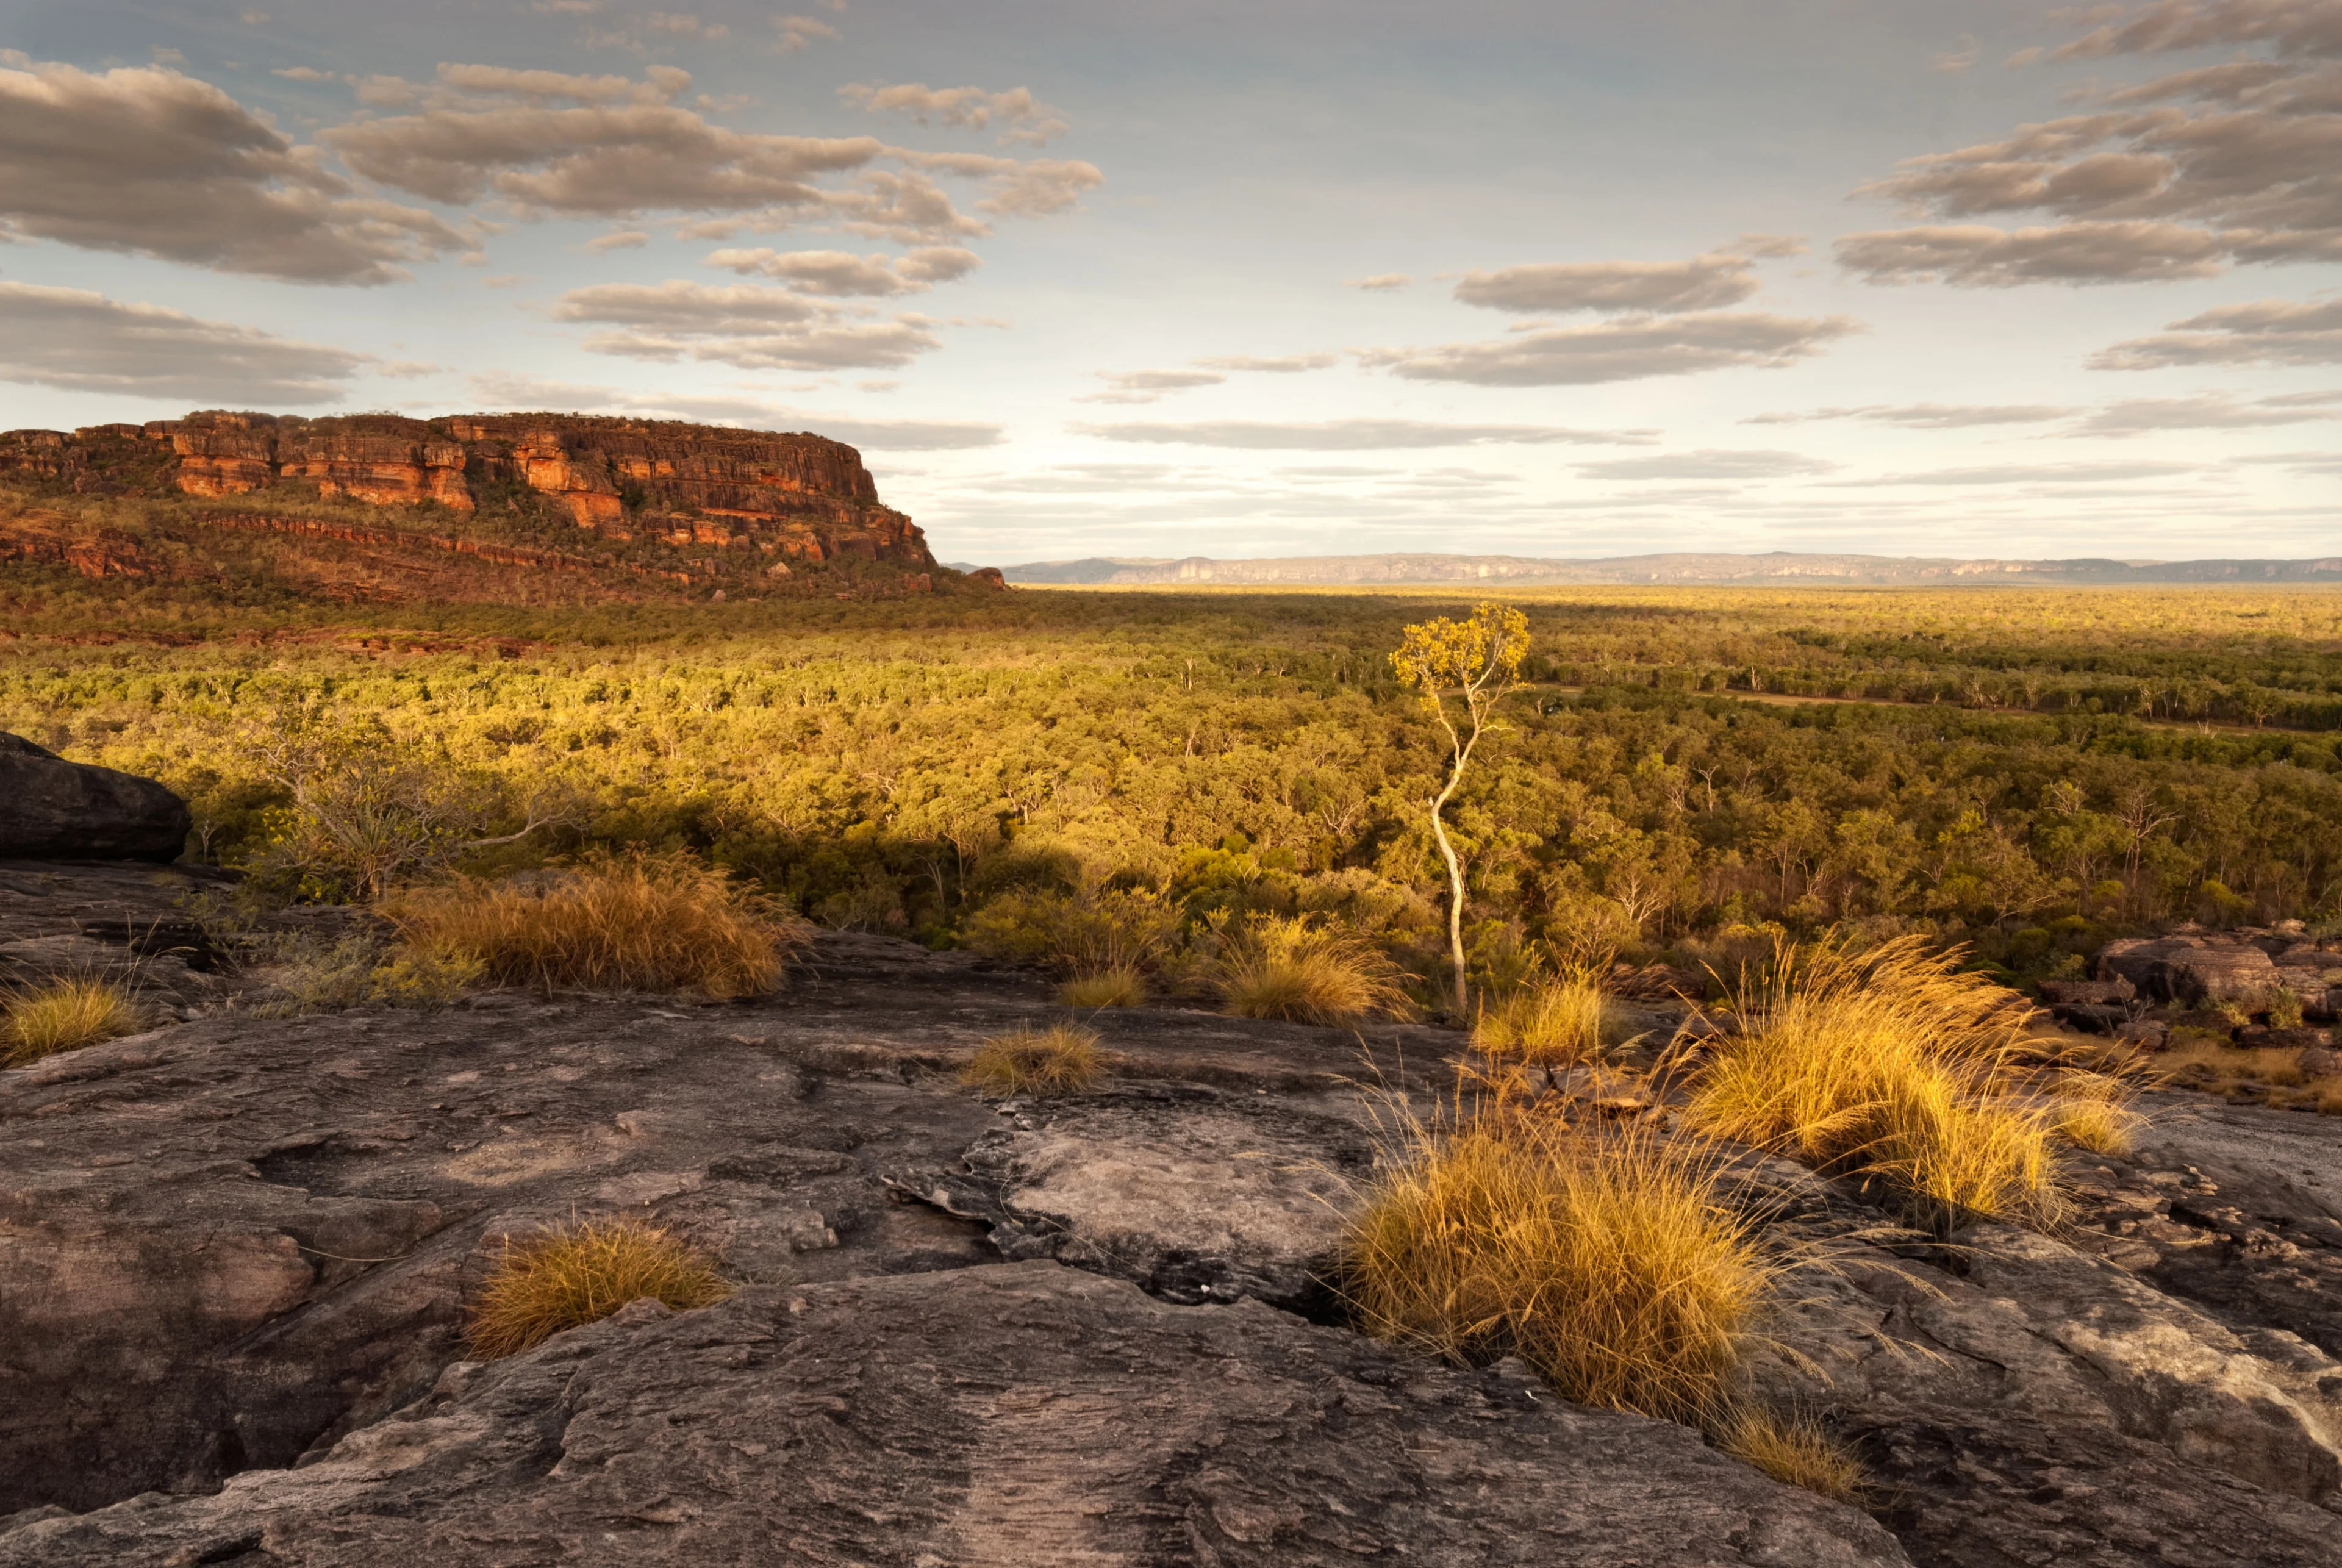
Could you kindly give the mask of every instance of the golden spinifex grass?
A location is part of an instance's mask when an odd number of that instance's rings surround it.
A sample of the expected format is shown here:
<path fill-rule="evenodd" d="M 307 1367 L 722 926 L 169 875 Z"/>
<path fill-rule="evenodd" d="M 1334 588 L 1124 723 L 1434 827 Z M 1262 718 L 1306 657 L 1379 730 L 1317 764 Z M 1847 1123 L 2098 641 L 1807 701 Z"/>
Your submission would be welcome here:
<path fill-rule="evenodd" d="M 997 1094 L 1077 1093 L 1094 1084 L 1105 1070 L 1096 1031 L 1062 1022 L 1042 1029 L 1020 1028 L 985 1041 L 960 1075 L 963 1082 Z"/>
<path fill-rule="evenodd" d="M 1346 931 L 1323 924 L 1306 915 L 1259 917 L 1232 934 L 1215 967 L 1215 981 L 1226 1012 L 1234 1016 L 1325 1024 L 1347 1024 L 1375 1014 L 1403 1014 L 1407 1005 L 1398 966 L 1370 941 Z"/>
<path fill-rule="evenodd" d="M 1977 1217 L 2051 1220 L 2060 1205 L 2053 1181 L 2060 1116 L 2057 1074 L 2041 1072 L 2027 1010 L 2017 996 L 1985 976 L 1957 970 L 1958 952 L 1930 953 L 1919 938 L 1905 936 L 1859 954 L 1833 938 L 1805 946 L 1784 944 L 1760 974 L 1744 974 L 1733 1005 L 1744 1033 L 1715 1043 L 1692 1081 L 1688 1111 L 1695 1124 L 1716 1134 L 1784 1151 L 1830 1174 L 1860 1174 L 1884 1183 L 1908 1223 L 1940 1231 Z"/>
<path fill-rule="evenodd" d="M 1061 984 L 1058 1000 L 1063 1006 L 1090 1008 L 1143 1006 L 1147 1000 L 1147 987 L 1144 974 L 1133 965 L 1117 965 L 1075 976 Z"/>
<path fill-rule="evenodd" d="M 1781 1482 L 1841 1501 L 1852 1501 L 1862 1489 L 1863 1473 L 1860 1464 L 1847 1446 L 1832 1437 L 1817 1421 L 1807 1415 L 1784 1415 L 1752 1406 L 1738 1407 L 1721 1422 L 1714 1436 L 1717 1445 Z"/>
<path fill-rule="evenodd" d="M 761 994 L 778 984 L 789 949 L 802 937 L 802 924 L 767 909 L 717 871 L 680 854 L 615 856 L 591 862 L 542 892 L 468 878 L 396 894 L 382 906 L 406 946 L 421 954 L 475 963 L 495 982 L 544 988 L 690 992 L 718 998 Z"/>
<path fill-rule="evenodd" d="M 61 1052 L 69 1051 L 135 1033 L 143 1020 L 130 992 L 113 982 L 96 978 L 69 977 L 49 981 L 9 994 L 0 1003 L 0 1066 L 23 1066 Z"/>
<path fill-rule="evenodd" d="M 1716 1168 L 1695 1149 L 1644 1132 L 1589 1133 L 1498 1112 L 1484 1113 L 1448 1131 L 1410 1125 L 1403 1154 L 1373 1189 L 1347 1233 L 1342 1282 L 1358 1322 L 1368 1333 L 1459 1362 L 1515 1352 L 1573 1402 L 1686 1421 L 1710 1420 L 1722 1409 L 1752 1321 L 1778 1269 L 1755 1247 L 1749 1224 L 1715 1201 Z"/>
<path fill-rule="evenodd" d="M 1595 1063 L 1601 1055 L 1604 998 L 1600 985 L 1587 976 L 1568 976 L 1520 989 L 1486 1008 L 1474 1025 L 1474 1045 L 1493 1059 L 1532 1066 L 1555 1067 Z"/>
<path fill-rule="evenodd" d="M 587 1220 L 523 1239 L 511 1239 L 471 1309 L 465 1339 L 474 1355 L 491 1360 L 524 1352 L 562 1331 L 601 1320 L 637 1299 L 651 1298 L 678 1311 L 707 1306 L 729 1297 L 734 1287 L 717 1273 L 711 1259 L 666 1231 L 636 1220 L 620 1219 Z"/>

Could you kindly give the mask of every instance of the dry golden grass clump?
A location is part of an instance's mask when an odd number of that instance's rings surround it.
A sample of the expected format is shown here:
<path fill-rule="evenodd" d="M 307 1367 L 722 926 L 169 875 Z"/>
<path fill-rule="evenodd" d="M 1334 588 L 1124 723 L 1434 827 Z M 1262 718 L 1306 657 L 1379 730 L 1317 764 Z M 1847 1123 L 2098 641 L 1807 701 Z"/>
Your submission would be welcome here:
<path fill-rule="evenodd" d="M 484 1360 L 523 1353 L 564 1330 L 599 1321 L 637 1299 L 649 1297 L 678 1311 L 707 1306 L 728 1298 L 733 1290 L 706 1256 L 662 1229 L 631 1219 L 590 1220 L 516 1242 L 511 1240 L 472 1308 L 465 1336 L 471 1353 Z"/>
<path fill-rule="evenodd" d="M 1226 1013 L 1235 1016 L 1323 1024 L 1348 1024 L 1374 1014 L 1404 1014 L 1408 1004 L 1398 984 L 1402 972 L 1386 954 L 1356 934 L 1314 923 L 1310 915 L 1257 918 L 1233 934 L 1216 965 L 1216 981 Z"/>
<path fill-rule="evenodd" d="M 1722 1421 L 1715 1435 L 1717 1445 L 1779 1481 L 1840 1501 L 1853 1501 L 1862 1489 L 1863 1472 L 1853 1453 L 1809 1416 L 1780 1416 L 1760 1409 L 1741 1406 Z"/>
<path fill-rule="evenodd" d="M 1719 1043 L 1693 1080 L 1688 1110 L 1696 1125 L 1716 1134 L 1782 1150 L 1829 1174 L 1864 1174 L 1887 1185 L 1909 1223 L 1940 1231 L 1978 1217 L 2047 1222 L 2059 1209 L 2053 1178 L 2062 1109 L 2054 1078 L 2042 1075 L 2025 1011 L 2014 994 L 1982 975 L 1957 972 L 1957 953 L 1930 954 L 1917 937 L 1907 936 L 1857 954 L 1831 939 L 1806 947 L 1784 944 L 1762 977 L 1744 977 L 1735 1005 L 1745 1033 Z M 2087 1117 L 2110 1118 L 2101 1110 L 2076 1114 L 2076 1129 L 2088 1136 Z M 2101 1087 L 2097 1104 L 2114 1104 Z"/>
<path fill-rule="evenodd" d="M 1060 985 L 1058 1000 L 1063 1006 L 1082 1008 L 1136 1007 L 1145 1005 L 1148 998 L 1145 975 L 1132 965 L 1117 965 L 1075 976 Z"/>
<path fill-rule="evenodd" d="M 1043 1094 L 1076 1093 L 1092 1085 L 1104 1071 L 1096 1031 L 1062 1022 L 1044 1029 L 1020 1028 L 986 1041 L 961 1074 L 962 1082 L 1000 1094 Z"/>
<path fill-rule="evenodd" d="M 113 982 L 91 978 L 60 978 L 16 991 L 0 1003 L 0 1066 L 20 1067 L 55 1054 L 135 1033 L 142 1024 L 142 1014 L 127 990 Z"/>
<path fill-rule="evenodd" d="M 397 894 L 382 906 L 407 948 L 435 959 L 475 963 L 493 982 L 556 989 L 691 992 L 720 999 L 761 994 L 779 984 L 788 950 L 803 936 L 801 923 L 773 912 L 730 883 L 724 874 L 680 854 L 605 859 L 590 863 L 541 893 L 470 879 Z"/>
<path fill-rule="evenodd" d="M 2132 1136 L 2141 1119 L 2129 1107 L 2130 1089 L 2121 1081 L 2098 1074 L 2069 1074 L 2059 1084 L 2055 1122 L 2058 1134 L 2076 1147 L 2093 1154 L 2120 1158 L 2131 1153 Z"/>
<path fill-rule="evenodd" d="M 1407 1156 L 1383 1178 L 1348 1231 L 1344 1288 L 1366 1331 L 1458 1362 L 1515 1352 L 1574 1402 L 1672 1419 L 1698 1421 L 1720 1409 L 1750 1322 L 1776 1272 L 1755 1247 L 1748 1225 L 1713 1201 L 1714 1166 L 1646 1133 L 1585 1134 L 1548 1123 L 1487 1116 L 1443 1135 L 1412 1128 Z"/>
<path fill-rule="evenodd" d="M 1472 1031 L 1474 1046 L 1492 1058 L 1534 1067 L 1557 1067 L 1595 1063 L 1601 1055 L 1604 994 L 1600 985 L 1590 978 L 1576 976 L 1525 987 L 1482 1014 Z"/>

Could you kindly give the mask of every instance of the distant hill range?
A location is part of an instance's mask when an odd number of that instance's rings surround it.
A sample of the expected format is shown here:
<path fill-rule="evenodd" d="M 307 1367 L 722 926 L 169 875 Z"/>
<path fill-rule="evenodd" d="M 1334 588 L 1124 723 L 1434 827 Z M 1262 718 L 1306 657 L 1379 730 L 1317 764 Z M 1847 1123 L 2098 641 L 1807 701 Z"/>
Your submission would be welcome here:
<path fill-rule="evenodd" d="M 2101 585 L 2246 583 L 2342 583 L 2342 555 L 2300 560 L 2220 559 L 2171 562 L 2086 558 L 2054 560 L 1966 559 L 1775 552 L 1760 554 L 1674 553 L 1588 559 L 1426 554 L 1401 554 L 1227 560 L 1206 558 L 1094 558 L 1010 565 L 1001 570 L 1009 584 L 1107 585 L 1648 584 L 1887 585 L 2053 584 Z"/>

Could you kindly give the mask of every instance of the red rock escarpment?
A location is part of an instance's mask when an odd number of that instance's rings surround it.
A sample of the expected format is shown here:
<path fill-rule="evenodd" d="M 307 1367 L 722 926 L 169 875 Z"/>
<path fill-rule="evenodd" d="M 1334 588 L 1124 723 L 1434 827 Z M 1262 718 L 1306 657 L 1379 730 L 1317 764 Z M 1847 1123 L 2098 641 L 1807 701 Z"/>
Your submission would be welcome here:
<path fill-rule="evenodd" d="M 140 447 L 166 447 L 177 461 L 168 481 L 185 494 L 211 497 L 246 494 L 284 481 L 306 482 L 320 494 L 384 505 L 434 502 L 466 514 L 507 487 L 534 492 L 557 502 L 579 526 L 619 538 L 646 533 L 675 543 L 761 549 L 816 561 L 849 557 L 933 567 L 924 536 L 907 516 L 884 506 L 856 449 L 827 438 L 627 418 L 536 414 L 458 415 L 425 421 L 383 414 L 310 419 L 207 410 L 176 421 L 99 426 L 74 432 L 21 431 L 0 435 L 0 472 L 96 489 Z"/>

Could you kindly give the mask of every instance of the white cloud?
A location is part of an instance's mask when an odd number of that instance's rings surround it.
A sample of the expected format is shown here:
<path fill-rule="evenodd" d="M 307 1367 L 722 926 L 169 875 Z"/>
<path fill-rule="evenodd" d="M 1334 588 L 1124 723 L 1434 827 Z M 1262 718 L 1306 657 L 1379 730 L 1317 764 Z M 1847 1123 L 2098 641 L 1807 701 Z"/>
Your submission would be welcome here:
<path fill-rule="evenodd" d="M 1800 413 L 1780 412 L 1760 414 L 1739 421 L 1748 424 L 1777 424 L 1845 419 L 1853 419 L 1924 429 L 1944 429 L 2046 422 L 2061 418 L 2077 412 L 2069 406 L 2036 404 L 1940 404 L 1925 403 L 1896 405 L 1881 404 L 1828 407 Z"/>
<path fill-rule="evenodd" d="M 470 247 L 468 237 L 427 211 L 359 195 L 349 183 L 321 168 L 313 149 L 300 147 L 215 86 L 165 69 L 125 67 L 96 75 L 63 64 L 0 70 L 0 217 L 24 235 L 297 282 L 373 285 L 408 276 L 400 264 Z"/>
<path fill-rule="evenodd" d="M 836 306 L 812 301 L 785 289 L 746 285 L 711 286 L 678 279 L 657 285 L 602 285 L 572 290 L 555 302 L 551 313 L 555 321 L 606 324 L 616 329 L 588 335 L 582 345 L 591 352 L 646 360 L 721 362 L 746 367 L 809 370 L 898 367 L 941 345 L 923 318 L 899 317 L 888 322 L 843 319 Z"/>
<path fill-rule="evenodd" d="M 2284 425 L 2341 417 L 2342 392 L 2321 392 L 2244 401 L 2224 393 L 2206 393 L 2180 398 L 2124 400 L 2114 404 L 2076 424 L 2068 434 L 2094 437 L 2128 437 L 2167 430 L 2248 428 Z"/>
<path fill-rule="evenodd" d="M 0 377 L 72 390 L 260 405 L 310 405 L 340 402 L 346 381 L 368 362 L 370 356 L 222 322 L 207 321 L 151 304 L 117 302 L 95 292 L 0 282 Z"/>
<path fill-rule="evenodd" d="M 1649 444 L 1656 433 L 1646 430 L 1602 431 L 1537 425 L 1447 424 L 1396 419 L 1356 418 L 1312 424 L 1251 421 L 1224 421 L 1186 424 L 1134 423 L 1071 425 L 1076 432 L 1119 442 L 1156 444 L 1184 444 L 1252 450 L 1362 451 L 1509 444 Z"/>
<path fill-rule="evenodd" d="M 1711 310 L 1741 303 L 1759 290 L 1750 255 L 1719 251 L 1674 262 L 1542 263 L 1467 273 L 1456 287 L 1455 297 L 1465 304 L 1507 311 L 1531 313 L 1588 310 L 1608 312 L 1669 313 Z"/>
<path fill-rule="evenodd" d="M 1822 482 L 1832 486 L 1859 487 L 1927 486 L 1988 486 L 2025 484 L 2082 484 L 2168 478 L 2199 472 L 2197 465 L 2187 463 L 2145 461 L 2126 463 L 2013 464 L 1973 466 L 1882 475 L 1863 479 Z"/>
<path fill-rule="evenodd" d="M 818 19 L 794 15 L 778 16 L 774 19 L 778 35 L 776 45 L 782 53 L 794 53 L 805 50 L 816 41 L 837 39 L 839 35 L 836 27 Z"/>
<path fill-rule="evenodd" d="M 916 249 L 897 259 L 876 254 L 862 255 L 838 251 L 779 252 L 769 247 L 719 249 L 704 258 L 707 265 L 783 280 L 806 293 L 834 296 L 889 296 L 926 291 L 936 283 L 953 281 L 976 270 L 982 264 L 975 253 L 960 247 L 939 246 Z"/>
<path fill-rule="evenodd" d="M 1409 379 L 1510 386 L 1583 385 L 1740 367 L 1781 368 L 1820 352 L 1827 344 L 1864 328 L 1849 317 L 1805 318 L 1751 312 L 1701 312 L 1673 315 L 1635 315 L 1578 326 L 1519 333 L 1499 340 L 1364 351 L 1361 361 Z"/>
<path fill-rule="evenodd" d="M 449 367 L 431 362 L 398 360 L 375 363 L 370 366 L 371 373 L 378 376 L 397 379 L 416 379 L 446 373 Z"/>
<path fill-rule="evenodd" d="M 1966 286 L 2009 286 L 2035 281 L 2078 284 L 2157 281 L 2216 275 L 2225 268 L 2225 247 L 2203 230 L 2168 223 L 2135 220 L 2116 222 L 2085 222 L 2007 230 L 1985 225 L 1934 225 L 1851 234 L 1836 242 L 1838 265 L 1876 283 L 1941 282 Z"/>
<path fill-rule="evenodd" d="M 1586 477 L 1615 479 L 1704 479 L 1795 477 L 1829 472 L 1839 465 L 1797 453 L 1776 450 L 1724 450 L 1711 449 L 1579 464 L 1576 472 Z"/>
<path fill-rule="evenodd" d="M 621 230 L 604 235 L 585 242 L 584 248 L 594 253 L 602 254 L 619 250 L 639 248 L 647 245 L 651 236 L 647 232 L 640 230 Z"/>
<path fill-rule="evenodd" d="M 2094 355 L 2088 362 L 2091 368 L 2137 370 L 2184 365 L 2236 364 L 2307 365 L 2342 363 L 2342 297 L 2309 302 L 2268 299 L 2215 308 L 2170 325 L 2165 333 L 2116 344 Z"/>
<path fill-rule="evenodd" d="M 1342 285 L 1366 291 L 1389 291 L 1408 286 L 1413 281 L 1410 275 L 1403 273 L 1382 273 L 1345 280 Z"/>
<path fill-rule="evenodd" d="M 1003 128 L 997 139 L 1003 144 L 1025 143 L 1039 146 L 1071 128 L 1061 113 L 1038 101 L 1027 88 L 1020 87 L 991 93 L 973 85 L 935 90 L 920 83 L 881 85 L 853 84 L 839 89 L 840 97 L 870 112 L 904 112 L 924 124 L 931 119 L 979 131 L 997 122 Z"/>
<path fill-rule="evenodd" d="M 1156 402 L 1165 394 L 1226 383 L 1226 375 L 1213 371 L 1169 369 L 1097 374 L 1108 385 L 1109 391 L 1079 397 L 1076 401 L 1113 404 L 1145 404 Z"/>
<path fill-rule="evenodd" d="M 946 450 L 997 445 L 1003 438 L 1000 425 L 981 422 L 875 420 L 808 412 L 757 398 L 681 394 L 597 385 L 558 382 L 504 372 L 470 377 L 475 394 L 493 407 L 514 410 L 633 414 L 780 431 L 805 431 L 868 450 Z"/>
<path fill-rule="evenodd" d="M 1242 355 L 1202 356 L 1192 362 L 1197 365 L 1219 371 L 1279 374 L 1294 374 L 1331 367 L 1339 362 L 1339 356 L 1330 352 L 1314 352 L 1286 355 Z"/>

